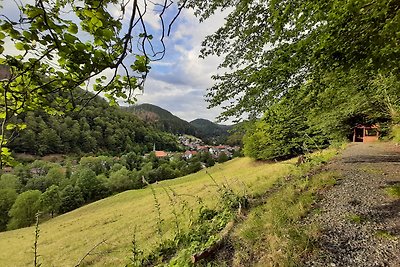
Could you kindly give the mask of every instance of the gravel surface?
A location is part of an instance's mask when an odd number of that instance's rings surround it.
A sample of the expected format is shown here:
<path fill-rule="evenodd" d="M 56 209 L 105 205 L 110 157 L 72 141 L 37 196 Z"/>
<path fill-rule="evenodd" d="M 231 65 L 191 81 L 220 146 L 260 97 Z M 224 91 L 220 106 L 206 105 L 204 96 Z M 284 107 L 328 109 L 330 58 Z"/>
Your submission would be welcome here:
<path fill-rule="evenodd" d="M 390 143 L 372 143 L 368 144 L 358 143 L 349 146 L 343 153 L 341 157 L 327 166 L 328 170 L 338 171 L 341 177 L 335 186 L 323 193 L 322 198 L 317 207 L 318 212 L 306 218 L 305 223 L 315 223 L 321 227 L 321 232 L 317 241 L 317 253 L 306 261 L 304 266 L 400 266 L 400 200 L 388 197 L 384 189 L 386 187 L 400 182 L 400 149 Z"/>

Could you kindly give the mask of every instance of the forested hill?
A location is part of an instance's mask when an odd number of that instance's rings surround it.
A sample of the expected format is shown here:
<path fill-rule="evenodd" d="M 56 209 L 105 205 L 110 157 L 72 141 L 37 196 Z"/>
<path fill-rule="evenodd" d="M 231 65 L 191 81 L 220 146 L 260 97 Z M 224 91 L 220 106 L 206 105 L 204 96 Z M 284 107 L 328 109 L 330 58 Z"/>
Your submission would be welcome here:
<path fill-rule="evenodd" d="M 177 142 L 175 137 L 156 128 L 146 124 L 134 114 L 127 112 L 125 108 L 115 107 L 109 106 L 108 102 L 101 98 L 96 98 L 83 108 L 81 112 L 68 112 L 61 116 L 53 116 L 40 111 L 34 111 L 21 114 L 18 118 L 19 122 L 24 122 L 27 126 L 25 130 L 20 131 L 17 135 L 10 143 L 10 148 L 16 152 L 24 152 L 33 154 L 42 155 L 53 153 L 94 153 L 105 152 L 111 154 L 117 154 L 129 151 L 133 151 L 137 153 L 144 153 L 150 151 L 155 143 L 157 149 L 172 150 L 177 150 Z"/>
<path fill-rule="evenodd" d="M 198 135 L 203 138 L 205 139 L 216 138 L 225 138 L 229 136 L 228 130 L 232 129 L 233 126 L 230 126 L 217 124 L 205 119 L 197 119 L 190 122 L 190 124 L 194 126 L 198 131 Z"/>
<path fill-rule="evenodd" d="M 196 136 L 207 142 L 224 142 L 229 135 L 228 130 L 232 128 L 232 126 L 220 125 L 205 119 L 197 119 L 190 122 L 190 123 L 174 115 L 170 112 L 158 106 L 147 103 L 128 108 L 135 111 L 135 113 L 146 122 L 154 125 L 164 131 L 176 134 L 187 134 Z"/>
<path fill-rule="evenodd" d="M 196 128 L 186 121 L 174 115 L 170 112 L 158 106 L 146 103 L 127 108 L 132 111 L 140 118 L 147 123 L 153 125 L 159 129 L 170 133 L 177 134 L 183 134 L 196 135 Z"/>

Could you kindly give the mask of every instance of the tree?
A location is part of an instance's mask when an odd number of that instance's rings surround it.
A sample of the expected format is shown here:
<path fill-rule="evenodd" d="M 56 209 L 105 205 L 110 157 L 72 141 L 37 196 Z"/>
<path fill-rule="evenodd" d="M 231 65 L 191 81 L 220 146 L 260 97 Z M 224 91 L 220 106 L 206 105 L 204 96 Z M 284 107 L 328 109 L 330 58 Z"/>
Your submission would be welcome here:
<path fill-rule="evenodd" d="M 5 230 L 7 229 L 7 225 L 10 219 L 9 212 L 15 201 L 18 195 L 15 190 L 11 189 L 0 189 L 0 232 Z"/>
<path fill-rule="evenodd" d="M 10 230 L 29 226 L 35 222 L 35 217 L 36 213 L 40 211 L 40 202 L 39 200 L 42 193 L 38 190 L 28 190 L 28 191 L 21 193 L 16 199 L 9 212 L 10 220 L 6 228 Z"/>
<path fill-rule="evenodd" d="M 125 160 L 126 166 L 129 170 L 139 169 L 140 166 L 142 162 L 142 157 L 138 155 L 134 152 L 129 152 L 121 157 L 121 159 Z"/>
<path fill-rule="evenodd" d="M 2 174 L 0 178 L 0 189 L 12 189 L 16 191 L 17 191 L 21 190 L 22 186 L 22 185 L 19 179 L 16 175 L 10 174 Z"/>
<path fill-rule="evenodd" d="M 61 205 L 61 201 L 60 190 L 58 186 L 56 185 L 52 185 L 41 195 L 40 199 L 40 203 L 41 209 L 42 211 L 50 213 L 52 218 L 53 218 L 55 213 L 58 213 Z"/>
<path fill-rule="evenodd" d="M 188 164 L 185 169 L 185 175 L 189 174 L 194 173 L 202 169 L 202 165 L 198 158 L 196 157 L 195 157 L 190 160 L 189 160 Z"/>
<path fill-rule="evenodd" d="M 204 163 L 205 163 L 206 167 L 210 167 L 215 165 L 215 161 L 211 154 L 208 152 L 201 152 L 199 156 L 199 160 Z"/>
<path fill-rule="evenodd" d="M 125 167 L 121 167 L 118 171 L 114 172 L 111 173 L 109 178 L 107 182 L 107 186 L 110 190 L 112 192 L 121 192 L 127 190 L 133 189 L 135 185 L 133 180 L 131 176 L 132 176 L 130 171 Z"/>
<path fill-rule="evenodd" d="M 369 0 L 353 1 L 349 0 L 343 1 L 336 0 L 320 1 L 307 0 L 283 1 L 207 1 L 189 0 L 188 6 L 193 8 L 202 21 L 221 9 L 230 11 L 223 26 L 204 40 L 201 56 L 216 55 L 225 57 L 220 67 L 228 69 L 224 74 L 214 76 L 216 83 L 208 92 L 207 96 L 211 107 L 229 103 L 220 117 L 240 116 L 247 111 L 251 116 L 262 115 L 266 109 L 282 98 L 295 95 L 301 87 L 307 85 L 308 96 L 316 96 L 328 86 L 342 83 L 339 79 L 329 79 L 329 84 L 326 79 L 330 74 L 337 77 L 347 73 L 347 87 L 355 87 L 351 92 L 356 93 L 372 88 L 373 96 L 367 100 L 375 101 L 378 97 L 386 113 L 399 114 L 398 94 L 399 90 L 400 53 L 398 29 L 400 25 L 399 19 L 400 2 L 391 0 L 373 1 Z M 383 92 L 389 88 L 393 88 L 394 95 Z M 386 86 L 395 78 L 395 87 Z M 347 94 L 347 100 L 351 99 L 355 94 Z"/>
<path fill-rule="evenodd" d="M 74 173 L 72 177 L 73 180 L 76 180 L 76 186 L 79 187 L 83 197 L 86 203 L 87 202 L 94 200 L 98 198 L 98 194 L 100 190 L 100 182 L 97 180 L 95 172 L 89 169 L 85 168 L 81 168 Z"/>
<path fill-rule="evenodd" d="M 223 163 L 229 160 L 229 157 L 225 154 L 227 153 L 221 152 L 218 157 L 217 160 L 218 163 Z"/>
<path fill-rule="evenodd" d="M 42 156 L 51 153 L 56 153 L 60 151 L 61 144 L 61 140 L 57 133 L 54 129 L 45 128 L 39 133 L 38 138 L 38 143 L 40 144 L 38 147 L 38 154 Z"/>
<path fill-rule="evenodd" d="M 207 97 L 211 107 L 226 105 L 219 118 L 240 117 L 246 112 L 253 123 L 249 125 L 245 139 L 245 153 L 256 158 L 265 158 L 285 157 L 304 152 L 304 144 L 312 140 L 308 147 L 325 145 L 334 140 L 341 140 L 347 137 L 356 123 L 400 123 L 400 63 L 397 59 L 400 55 L 398 28 L 400 27 L 400 2 L 391 0 L 373 1 L 369 0 L 287 1 L 207 1 L 189 0 L 188 6 L 193 7 L 200 20 L 206 19 L 221 9 L 226 9 L 229 13 L 223 26 L 204 40 L 201 57 L 212 55 L 225 56 L 220 68 L 226 68 L 224 73 L 213 77 L 217 82 L 209 89 Z M 290 108 L 285 107 L 288 103 Z"/>
<path fill-rule="evenodd" d="M 160 60 L 165 54 L 164 37 L 170 33 L 172 24 L 184 6 L 167 0 L 161 4 L 146 0 L 143 7 L 136 0 L 121 4 L 115 0 L 97 1 L 56 1 L 38 0 L 33 3 L 7 2 L 6 6 L 20 11 L 18 17 L 8 17 L 4 15 L 0 20 L 0 64 L 2 69 L 0 80 L 0 121 L 2 125 L 0 135 L 0 167 L 10 154 L 6 146 L 9 136 L 5 136 L 9 131 L 24 128 L 25 124 L 9 123 L 14 116 L 33 109 L 42 109 L 52 114 L 60 114 L 61 107 L 69 109 L 81 108 L 96 95 L 103 93 L 113 105 L 117 103 L 117 98 L 133 102 L 135 93 L 142 90 L 143 84 L 150 67 L 150 60 Z M 158 38 L 154 38 L 147 23 L 146 17 L 155 12 L 159 16 L 161 28 L 160 33 L 156 31 Z M 80 92 L 75 88 L 84 88 L 90 85 L 95 94 Z M 111 78 L 105 75 L 106 71 L 112 72 Z M 13 54 L 14 49 L 21 52 L 17 55 Z M 170 13 L 176 11 L 176 16 Z"/>
<path fill-rule="evenodd" d="M 113 159 L 110 157 L 102 156 L 96 157 L 90 156 L 88 157 L 82 157 L 79 164 L 82 168 L 86 168 L 91 170 L 95 172 L 97 175 L 103 173 L 107 175 L 113 164 Z"/>
<path fill-rule="evenodd" d="M 74 210 L 74 209 L 78 208 L 84 204 L 84 199 L 80 190 L 79 187 L 75 187 L 71 185 L 67 185 L 61 192 L 60 194 L 61 202 L 60 209 L 60 213 L 65 213 Z"/>
<path fill-rule="evenodd" d="M 66 176 L 64 169 L 59 166 L 55 166 L 50 169 L 47 174 L 46 177 L 47 184 L 52 185 L 60 185 L 61 182 Z"/>
<path fill-rule="evenodd" d="M 176 173 L 171 167 L 169 163 L 162 163 L 158 168 L 154 170 L 152 177 L 150 177 L 150 182 L 160 181 L 170 179 L 176 178 Z"/>

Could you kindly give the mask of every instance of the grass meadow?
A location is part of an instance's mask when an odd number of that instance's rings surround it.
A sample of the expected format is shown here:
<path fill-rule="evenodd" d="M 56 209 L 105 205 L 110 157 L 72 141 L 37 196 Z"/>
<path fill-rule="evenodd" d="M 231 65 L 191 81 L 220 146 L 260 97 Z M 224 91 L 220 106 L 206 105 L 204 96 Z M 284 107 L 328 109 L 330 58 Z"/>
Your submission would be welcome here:
<path fill-rule="evenodd" d="M 105 242 L 98 246 L 85 260 L 85 266 L 125 266 L 130 255 L 131 244 L 134 235 L 141 249 L 145 251 L 150 249 L 161 239 L 157 232 L 158 213 L 155 207 L 154 196 L 150 187 L 143 189 L 124 192 L 90 204 L 40 224 L 39 250 L 39 260 L 43 267 L 52 266 L 75 266 L 83 256 L 97 244 L 105 239 Z M 299 175 L 314 167 L 307 163 L 300 167 L 295 166 L 296 159 L 276 163 L 256 161 L 248 158 L 237 158 L 223 164 L 219 164 L 194 174 L 172 180 L 164 181 L 152 185 L 160 204 L 161 218 L 161 229 L 165 238 L 174 232 L 173 209 L 176 209 L 180 226 L 183 230 L 188 224 L 187 212 L 183 211 L 185 205 L 195 207 L 199 198 L 210 207 L 216 204 L 218 199 L 217 187 L 207 172 L 220 184 L 225 183 L 238 192 L 242 191 L 254 196 L 261 195 L 279 181 L 290 175 Z M 34 226 L 12 231 L 0 233 L 0 266 L 26 266 L 33 265 Z M 245 243 L 259 242 L 259 239 L 246 238 L 246 232 L 265 231 L 264 227 L 259 226 L 257 220 L 251 220 L 250 227 L 240 226 L 236 232 Z M 319 157 L 327 159 L 336 154 L 336 150 L 327 150 Z M 173 191 L 178 195 L 176 205 L 172 205 L 166 191 L 171 195 Z M 265 208 L 260 207 L 250 214 L 250 219 Z"/>

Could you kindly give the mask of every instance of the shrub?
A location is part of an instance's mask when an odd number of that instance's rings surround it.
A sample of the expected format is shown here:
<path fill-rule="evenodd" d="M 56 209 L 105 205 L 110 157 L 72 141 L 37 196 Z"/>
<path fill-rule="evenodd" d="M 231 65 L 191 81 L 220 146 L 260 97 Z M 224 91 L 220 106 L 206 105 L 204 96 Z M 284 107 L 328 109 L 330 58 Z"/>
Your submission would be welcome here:
<path fill-rule="evenodd" d="M 29 190 L 20 194 L 15 201 L 9 212 L 9 215 L 11 218 L 7 226 L 8 229 L 15 229 L 29 226 L 35 222 L 35 217 L 36 213 L 40 210 L 40 202 L 39 200 L 42 193 L 38 190 Z"/>

